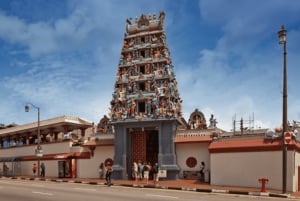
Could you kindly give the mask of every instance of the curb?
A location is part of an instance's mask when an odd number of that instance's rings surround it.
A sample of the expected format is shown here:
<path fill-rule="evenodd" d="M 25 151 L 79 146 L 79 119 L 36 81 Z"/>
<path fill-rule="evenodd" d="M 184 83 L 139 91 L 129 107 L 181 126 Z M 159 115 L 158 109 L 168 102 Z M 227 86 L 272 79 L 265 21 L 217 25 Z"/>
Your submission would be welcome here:
<path fill-rule="evenodd" d="M 234 194 L 245 195 L 249 195 L 249 192 L 245 191 L 231 190 L 229 190 L 228 193 L 230 194 Z"/>
<path fill-rule="evenodd" d="M 289 194 L 281 194 L 262 192 L 253 192 L 234 190 L 229 190 L 215 189 L 197 188 L 177 187 L 171 187 L 163 186 L 151 185 L 145 184 L 147 185 L 137 184 L 113 184 L 114 186 L 118 186 L 136 188 L 146 188 L 175 190 L 190 191 L 204 193 L 210 193 L 231 194 L 243 195 L 260 196 L 268 197 L 287 198 L 297 198 L 295 197 L 294 197 Z M 37 178 L 27 177 L 0 177 L 1 178 L 7 178 L 25 180 L 38 180 L 42 181 L 59 182 L 64 183 L 62 182 L 75 183 L 79 183 L 93 185 L 105 185 L 105 183 L 93 181 L 86 181 L 88 182 L 77 180 L 56 179 Z"/>
<path fill-rule="evenodd" d="M 288 194 L 280 194 L 272 193 L 254 192 L 243 191 L 233 190 L 229 190 L 211 189 L 191 188 L 179 187 L 167 187 L 163 186 L 145 185 L 126 184 L 114 184 L 115 186 L 119 186 L 137 188 L 155 188 L 172 190 L 176 190 L 191 191 L 205 193 L 211 193 L 230 194 L 244 195 L 259 196 L 271 197 L 286 198 L 296 198 Z"/>

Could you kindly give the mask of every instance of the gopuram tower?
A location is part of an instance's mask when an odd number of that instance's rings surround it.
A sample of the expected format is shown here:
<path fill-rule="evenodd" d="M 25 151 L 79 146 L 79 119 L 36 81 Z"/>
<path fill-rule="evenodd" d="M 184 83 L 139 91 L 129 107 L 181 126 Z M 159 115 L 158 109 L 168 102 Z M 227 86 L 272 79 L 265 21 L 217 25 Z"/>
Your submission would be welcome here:
<path fill-rule="evenodd" d="M 122 47 L 115 81 L 113 97 L 111 103 L 110 119 L 109 123 L 113 130 L 115 137 L 114 173 L 113 177 L 117 179 L 129 179 L 131 175 L 132 162 L 150 162 L 152 165 L 157 162 L 161 169 L 166 170 L 168 179 L 178 179 L 179 169 L 177 164 L 174 141 L 176 130 L 181 121 L 182 116 L 181 107 L 181 101 L 166 39 L 164 27 L 164 21 L 165 13 L 161 12 L 159 16 L 153 15 L 147 16 L 143 14 L 138 18 L 126 20 L 126 30 Z"/>

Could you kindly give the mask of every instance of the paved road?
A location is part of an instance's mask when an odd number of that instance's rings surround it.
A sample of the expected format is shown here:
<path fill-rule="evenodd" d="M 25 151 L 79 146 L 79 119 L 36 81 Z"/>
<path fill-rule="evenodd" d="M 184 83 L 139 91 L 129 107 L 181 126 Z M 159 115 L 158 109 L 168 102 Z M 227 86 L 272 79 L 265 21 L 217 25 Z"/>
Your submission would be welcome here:
<path fill-rule="evenodd" d="M 283 199 L 281 198 L 260 197 L 252 196 L 231 195 L 225 194 L 201 193 L 197 192 L 188 192 L 172 190 L 139 188 L 132 188 L 117 186 L 108 187 L 103 185 L 96 185 L 72 183 L 28 180 L 4 180 L 0 179 L 0 192 L 1 200 L 10 201 L 136 201 L 155 201 L 159 200 L 168 201 L 179 201 L 183 200 L 188 201 L 224 201 L 228 200 L 233 201 L 259 201 L 274 200 L 278 201 Z M 283 200 L 289 200 L 288 198 Z"/>

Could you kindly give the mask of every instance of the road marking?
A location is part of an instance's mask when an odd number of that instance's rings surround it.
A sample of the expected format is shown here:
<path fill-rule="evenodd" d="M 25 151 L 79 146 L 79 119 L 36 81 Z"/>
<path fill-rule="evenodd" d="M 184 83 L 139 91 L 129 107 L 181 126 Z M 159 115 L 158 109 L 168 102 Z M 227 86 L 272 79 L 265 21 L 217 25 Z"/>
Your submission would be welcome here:
<path fill-rule="evenodd" d="M 31 193 L 43 195 L 54 196 L 52 195 L 54 194 L 50 193 L 41 192 L 34 191 Z"/>
<path fill-rule="evenodd" d="M 96 191 L 96 189 L 84 188 L 75 188 L 73 189 L 79 190 L 92 191 Z"/>
<path fill-rule="evenodd" d="M 153 197 L 165 198 L 174 199 L 180 199 L 178 197 L 170 196 L 159 195 L 153 194 L 146 194 L 146 196 Z"/>
<path fill-rule="evenodd" d="M 40 187 L 44 187 L 44 185 L 40 184 L 30 184 L 33 186 Z"/>

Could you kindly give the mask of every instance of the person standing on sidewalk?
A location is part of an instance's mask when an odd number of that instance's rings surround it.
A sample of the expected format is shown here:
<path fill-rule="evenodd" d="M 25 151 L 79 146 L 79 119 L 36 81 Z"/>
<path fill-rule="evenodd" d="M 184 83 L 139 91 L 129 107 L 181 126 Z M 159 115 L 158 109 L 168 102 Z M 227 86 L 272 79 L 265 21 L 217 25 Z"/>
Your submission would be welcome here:
<path fill-rule="evenodd" d="M 35 162 L 32 167 L 33 174 L 35 175 L 36 174 L 37 166 Z"/>
<path fill-rule="evenodd" d="M 200 181 L 204 182 L 205 181 L 205 177 L 204 173 L 205 169 L 205 165 L 204 161 L 202 161 L 200 167 Z"/>
<path fill-rule="evenodd" d="M 143 178 L 146 180 L 146 184 L 148 184 L 149 177 L 149 173 L 151 169 L 151 165 L 149 161 L 148 165 L 147 163 L 145 163 L 143 168 L 144 176 Z"/>
<path fill-rule="evenodd" d="M 44 177 L 45 177 L 45 165 L 42 161 L 41 166 L 41 176 Z"/>
<path fill-rule="evenodd" d="M 136 162 L 133 162 L 132 167 L 132 177 L 136 182 L 138 179 L 138 166 Z"/>
<path fill-rule="evenodd" d="M 159 180 L 159 168 L 158 163 L 155 163 L 153 167 L 152 166 L 153 174 L 153 180 L 155 185 L 157 185 Z"/>
<path fill-rule="evenodd" d="M 138 167 L 138 178 L 139 180 L 143 180 L 143 165 L 141 161 L 139 160 L 137 165 Z"/>
<path fill-rule="evenodd" d="M 105 169 L 106 167 L 106 173 L 105 177 L 106 181 L 106 185 L 111 186 L 112 185 L 111 180 L 111 175 L 113 171 L 112 164 L 111 166 L 110 162 L 107 162 Z"/>

